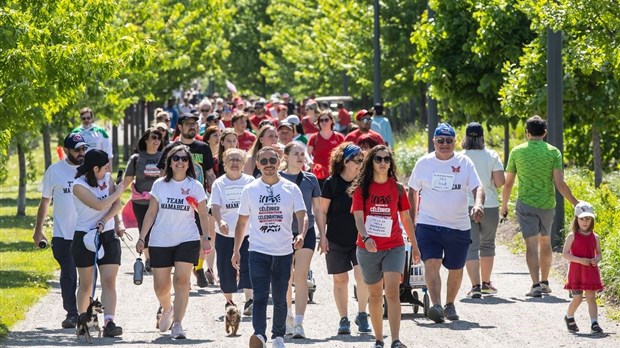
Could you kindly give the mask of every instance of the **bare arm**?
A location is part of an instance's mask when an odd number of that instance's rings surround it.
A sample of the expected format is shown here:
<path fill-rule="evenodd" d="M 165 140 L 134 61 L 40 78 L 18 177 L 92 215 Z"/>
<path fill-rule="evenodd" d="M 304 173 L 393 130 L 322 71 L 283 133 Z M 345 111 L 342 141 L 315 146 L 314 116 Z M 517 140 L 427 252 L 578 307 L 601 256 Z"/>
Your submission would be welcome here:
<path fill-rule="evenodd" d="M 504 172 L 502 171 L 493 171 L 492 174 L 492 180 L 495 187 L 496 188 L 498 188 L 504 185 L 505 183 L 505 179 Z"/>
<path fill-rule="evenodd" d="M 562 196 L 566 199 L 574 206 L 578 204 L 578 200 L 574 197 L 570 189 L 564 180 L 563 172 L 559 169 L 553 169 L 553 178 L 555 186 Z"/>
<path fill-rule="evenodd" d="M 52 198 L 41 197 L 41 200 L 38 209 L 37 214 L 37 218 L 33 238 L 35 245 L 38 245 L 39 242 L 43 240 L 47 240 L 47 239 L 43 231 L 43 225 L 46 217 L 48 213 L 49 206 Z"/>
<path fill-rule="evenodd" d="M 125 176 L 122 183 L 123 186 L 121 187 L 124 192 L 127 188 L 129 188 L 132 183 L 134 179 L 134 176 Z"/>
<path fill-rule="evenodd" d="M 313 146 L 308 145 L 307 148 L 307 152 L 310 157 L 312 157 L 313 151 Z"/>
<path fill-rule="evenodd" d="M 500 211 L 500 216 L 506 217 L 508 213 L 508 204 L 513 186 L 515 181 L 516 174 L 511 172 L 505 172 L 505 182 L 504 187 L 502 193 L 502 203 Z"/>
<path fill-rule="evenodd" d="M 376 247 L 376 243 L 374 242 L 373 238 L 369 236 L 365 228 L 365 225 L 363 211 L 357 210 L 353 212 L 355 223 L 359 235 L 360 234 L 366 248 L 369 252 L 375 252 L 377 251 Z"/>
<path fill-rule="evenodd" d="M 253 172 L 256 164 L 252 157 L 248 155 L 243 169 L 243 173 L 249 175 L 253 176 Z"/>
<path fill-rule="evenodd" d="M 197 212 L 199 216 L 201 226 L 203 233 L 203 239 L 201 243 L 204 250 L 208 250 L 212 248 L 210 241 L 208 239 L 211 234 L 210 231 L 210 226 L 209 222 L 210 220 L 206 204 L 206 200 L 202 200 L 204 201 L 199 202 L 197 208 Z"/>
<path fill-rule="evenodd" d="M 206 170 L 205 181 L 206 181 L 205 183 L 209 189 L 210 190 L 214 181 L 215 181 L 216 177 L 213 168 L 212 168 L 207 171 Z"/>
<path fill-rule="evenodd" d="M 220 205 L 214 204 L 213 204 L 211 208 L 211 212 L 213 217 L 214 217 L 216 225 L 217 225 L 221 234 L 228 235 L 229 233 L 229 227 L 226 222 L 222 219 L 221 213 L 221 209 Z"/>
<path fill-rule="evenodd" d="M 567 260 L 570 262 L 573 262 L 588 266 L 589 264 L 590 266 L 590 260 L 585 258 L 578 257 L 573 255 L 570 250 L 572 246 L 574 239 L 574 234 L 570 233 L 567 237 L 564 244 L 562 256 Z"/>
<path fill-rule="evenodd" d="M 249 220 L 249 216 L 245 215 L 239 215 L 236 226 L 235 231 L 233 254 L 231 261 L 234 268 L 239 269 L 240 267 L 240 254 L 239 250 L 244 239 L 244 235 L 247 228 L 247 225 Z"/>
<path fill-rule="evenodd" d="M 151 228 L 155 220 L 156 216 L 158 212 L 158 203 L 157 199 L 153 196 L 151 196 L 148 209 L 145 215 L 142 228 L 140 232 L 139 239 L 136 243 L 136 251 L 141 254 L 145 246 L 144 242 L 146 235 Z"/>
<path fill-rule="evenodd" d="M 413 225 L 415 225 L 417 214 L 418 197 L 419 197 L 418 191 L 414 190 L 413 188 L 409 188 L 408 193 L 408 199 L 410 203 L 409 215 Z"/>
<path fill-rule="evenodd" d="M 312 200 L 313 211 L 319 232 L 319 235 L 322 240 L 325 236 L 326 218 L 325 212 L 324 214 L 321 203 L 321 198 L 319 197 L 313 197 Z"/>
<path fill-rule="evenodd" d="M 602 251 L 600 243 L 600 239 L 598 235 L 595 235 L 596 241 L 596 254 L 593 260 L 592 261 L 592 265 L 597 265 L 602 259 Z"/>
<path fill-rule="evenodd" d="M 319 202 L 321 208 L 319 214 L 322 216 L 320 220 L 318 217 L 319 215 L 314 214 L 317 218 L 317 225 L 321 221 L 323 225 L 323 230 L 325 231 L 321 235 L 321 230 L 319 227 L 320 239 L 317 250 L 323 253 L 327 253 L 329 250 L 329 244 L 326 236 L 326 228 L 327 212 L 330 206 L 331 200 L 326 198 L 320 197 Z"/>
<path fill-rule="evenodd" d="M 410 216 L 410 212 L 406 211 L 399 212 L 401 221 L 410 241 L 411 246 L 412 250 L 412 263 L 415 264 L 419 263 L 420 259 L 420 252 L 417 245 L 417 242 L 414 231 L 415 231 L 413 223 Z"/>
<path fill-rule="evenodd" d="M 93 209 L 101 211 L 110 207 L 122 194 L 122 190 L 114 190 L 109 196 L 104 199 L 100 200 L 85 187 L 76 184 L 73 188 L 73 194 L 85 204 Z M 113 190 L 111 187 L 111 191 Z"/>

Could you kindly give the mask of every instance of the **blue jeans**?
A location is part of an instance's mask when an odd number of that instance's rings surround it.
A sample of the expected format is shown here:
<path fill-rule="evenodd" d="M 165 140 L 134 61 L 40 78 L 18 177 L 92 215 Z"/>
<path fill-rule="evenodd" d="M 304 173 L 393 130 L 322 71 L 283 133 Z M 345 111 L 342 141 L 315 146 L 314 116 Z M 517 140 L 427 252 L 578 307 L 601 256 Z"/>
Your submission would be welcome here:
<path fill-rule="evenodd" d="M 255 336 L 259 334 L 265 337 L 267 323 L 266 314 L 270 288 L 271 283 L 272 299 L 274 307 L 272 325 L 272 339 L 285 336 L 285 324 L 287 312 L 286 298 L 286 294 L 291 271 L 292 259 L 292 253 L 284 256 L 273 256 L 257 252 L 249 251 L 249 270 L 253 291 L 253 305 L 252 322 Z"/>
<path fill-rule="evenodd" d="M 77 276 L 76 266 L 73 259 L 70 248 L 71 248 L 72 241 L 57 237 L 53 237 L 51 246 L 54 257 L 60 266 L 61 271 L 60 276 L 61 295 L 63 302 L 63 307 L 67 314 L 77 316 L 78 312 L 76 302 Z"/>

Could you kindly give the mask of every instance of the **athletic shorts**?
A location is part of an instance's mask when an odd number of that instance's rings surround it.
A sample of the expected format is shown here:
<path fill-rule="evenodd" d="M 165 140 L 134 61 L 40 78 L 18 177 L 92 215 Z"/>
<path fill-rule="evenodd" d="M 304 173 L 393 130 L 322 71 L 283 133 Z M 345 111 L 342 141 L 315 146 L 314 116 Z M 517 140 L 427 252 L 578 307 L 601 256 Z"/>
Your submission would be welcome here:
<path fill-rule="evenodd" d="M 406 255 L 404 246 L 397 247 L 385 250 L 379 250 L 376 252 L 368 252 L 365 248 L 357 247 L 356 256 L 360 266 L 363 277 L 365 283 L 369 285 L 375 284 L 383 278 L 383 273 L 388 272 L 396 272 L 402 275 L 404 271 Z"/>
<path fill-rule="evenodd" d="M 100 248 L 104 248 L 104 257 L 96 261 L 98 265 L 114 264 L 119 265 L 121 264 L 121 247 L 120 242 L 113 229 L 100 234 L 99 239 Z M 84 236 L 88 233 L 83 231 L 76 231 L 70 248 L 73 259 L 77 268 L 93 267 L 95 263 L 95 253 L 85 248 L 84 241 Z"/>
<path fill-rule="evenodd" d="M 499 210 L 498 206 L 493 208 L 484 208 L 484 215 L 482 221 L 478 223 L 471 219 L 471 229 L 470 236 L 471 242 L 466 260 L 477 260 L 481 257 L 490 257 L 495 256 L 495 243 L 496 233 L 499 222 Z M 470 206 L 468 211 L 472 211 Z"/>
<path fill-rule="evenodd" d="M 458 230 L 445 227 L 421 224 L 416 224 L 416 237 L 421 256 L 422 262 L 431 259 L 442 259 L 442 264 L 448 269 L 460 269 L 464 267 L 466 260 L 470 243 L 470 230 Z"/>
<path fill-rule="evenodd" d="M 184 262 L 193 264 L 195 266 L 197 265 L 201 250 L 201 245 L 200 241 L 188 241 L 172 247 L 149 247 L 150 259 L 151 268 L 162 268 L 173 267 L 175 262 Z"/>
<path fill-rule="evenodd" d="M 523 238 L 533 237 L 538 235 L 547 236 L 551 236 L 551 230 L 555 212 L 555 209 L 543 209 L 532 207 L 521 202 L 522 201 L 517 200 L 516 207 L 516 214 L 518 222 L 522 232 Z"/>
<path fill-rule="evenodd" d="M 314 251 L 314 250 L 316 246 L 316 234 L 313 226 L 312 228 L 308 229 L 308 230 L 304 238 L 302 249 L 309 249 Z M 298 234 L 294 234 L 294 239 L 297 235 Z"/>
<path fill-rule="evenodd" d="M 356 254 L 357 248 L 355 244 L 348 246 L 343 246 L 332 242 L 328 242 L 329 250 L 326 256 L 326 261 L 328 274 L 338 274 L 345 273 L 353 269 L 358 263 Z"/>

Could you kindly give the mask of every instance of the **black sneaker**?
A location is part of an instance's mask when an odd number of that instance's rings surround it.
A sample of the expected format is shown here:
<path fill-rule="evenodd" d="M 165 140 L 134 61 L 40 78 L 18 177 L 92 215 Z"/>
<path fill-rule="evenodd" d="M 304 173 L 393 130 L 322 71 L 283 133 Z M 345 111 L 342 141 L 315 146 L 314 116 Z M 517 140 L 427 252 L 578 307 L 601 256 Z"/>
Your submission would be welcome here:
<path fill-rule="evenodd" d="M 197 280 L 197 286 L 201 288 L 205 288 L 208 287 L 209 284 L 206 278 L 204 270 L 202 268 L 200 269 L 194 269 L 193 272 Z"/>
<path fill-rule="evenodd" d="M 603 330 L 600 326 L 597 321 L 594 321 L 591 325 L 591 332 L 594 333 L 603 333 Z"/>
<path fill-rule="evenodd" d="M 375 348 L 384 348 L 384 343 L 383 341 L 379 341 L 377 339 L 372 347 Z"/>
<path fill-rule="evenodd" d="M 77 324 L 77 314 L 67 314 L 66 319 L 62 321 L 62 328 L 75 328 Z"/>
<path fill-rule="evenodd" d="M 103 332 L 103 336 L 106 337 L 114 337 L 122 335 L 123 332 L 121 327 L 117 326 L 116 325 L 113 321 L 109 321 L 107 325 L 104 327 Z"/>
<path fill-rule="evenodd" d="M 391 345 L 391 348 L 407 348 L 407 346 L 401 342 L 401 341 L 397 339 L 398 340 L 393 341 Z"/>
<path fill-rule="evenodd" d="M 479 284 L 472 286 L 471 290 L 468 292 L 467 297 L 474 299 L 480 299 L 482 294 L 481 285 Z"/>
<path fill-rule="evenodd" d="M 244 307 L 243 315 L 246 316 L 250 316 L 252 315 L 253 307 L 253 299 L 249 299 L 249 300 L 245 302 Z"/>

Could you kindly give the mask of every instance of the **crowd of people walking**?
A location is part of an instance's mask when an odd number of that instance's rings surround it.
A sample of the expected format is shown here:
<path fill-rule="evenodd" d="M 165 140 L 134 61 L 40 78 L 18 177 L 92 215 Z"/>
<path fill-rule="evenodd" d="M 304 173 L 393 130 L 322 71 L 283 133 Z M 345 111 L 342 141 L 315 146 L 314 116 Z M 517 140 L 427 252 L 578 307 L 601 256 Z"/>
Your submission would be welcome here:
<path fill-rule="evenodd" d="M 65 158 L 48 168 L 41 184 L 42 196 L 33 237 L 35 244 L 47 239 L 42 226 L 52 199 L 55 207 L 52 249 L 61 269 L 60 283 L 66 317 L 61 327 L 75 327 L 78 315 L 86 310 L 99 271 L 104 318 L 104 337 L 122 336 L 121 318 L 116 318 L 116 281 L 122 248 L 119 240 L 124 234 L 121 193 L 131 189 L 130 206 L 140 231 L 134 251 L 145 255 L 145 269 L 153 275 L 154 293 L 161 307 L 152 309 L 160 332 L 169 332 L 173 340 L 187 337 L 182 324 L 188 305 L 193 273 L 198 287 L 220 286 L 224 312 L 241 302 L 243 315 L 252 317 L 253 335 L 247 339 L 250 347 L 265 347 L 270 339 L 274 347 L 285 347 L 284 337 L 305 338 L 304 317 L 309 297 L 310 264 L 316 252 L 325 255 L 326 270 L 333 278 L 333 297 L 340 319 L 333 331 L 340 335 L 351 334 L 348 295 L 350 273 L 356 283 L 357 313 L 353 321 L 360 333 L 374 333 L 374 348 L 384 347 L 382 303 L 385 295 L 391 347 L 406 347 L 400 334 L 400 290 L 403 273 L 409 269 L 405 249 L 410 247 L 412 263 L 424 262 L 425 278 L 431 302 L 427 317 L 436 323 L 459 320 L 455 304 L 465 268 L 472 284 L 468 296 L 475 299 L 500 291 L 492 280 L 496 232 L 500 217 L 507 217 L 510 193 L 516 178 L 520 181 L 515 210 L 527 249 L 526 258 L 533 283 L 526 296 L 539 297 L 551 291 L 548 280 L 551 257 L 550 234 L 556 189 L 576 207 L 572 234 L 568 236 L 563 255 L 572 263 L 566 287 L 574 296 L 565 319 L 569 331 L 578 331 L 573 317 L 584 293 L 592 316 L 592 331 L 602 332 L 596 317 L 595 292 L 603 288 L 597 266 L 601 259 L 600 243 L 592 231 L 595 214 L 591 205 L 577 200 L 563 180 L 561 153 L 543 140 L 547 125 L 538 115 L 526 120 L 527 142 L 512 149 L 505 172 L 498 154 L 485 146 L 483 125 L 473 122 L 468 125 L 461 144 L 464 151 L 456 152 L 457 131 L 445 122 L 434 130 L 433 143 L 435 150 L 419 159 L 406 184 L 399 182 L 391 130 L 381 104 L 351 114 L 340 104 L 337 111 L 308 98 L 297 107 L 286 93 L 269 98 L 219 98 L 194 100 L 188 94 L 178 106 L 171 103 L 156 112 L 154 125 L 144 131 L 127 164 L 124 177 L 114 181 L 110 173 L 111 143 L 104 129 L 94 125 L 94 112 L 88 107 L 80 111 L 81 125 L 63 139 Z M 447 296 L 442 302 L 440 267 L 448 269 Z M 273 304 L 271 335 L 267 335 L 267 309 L 270 293 Z M 501 200 L 496 190 L 504 185 Z"/>

